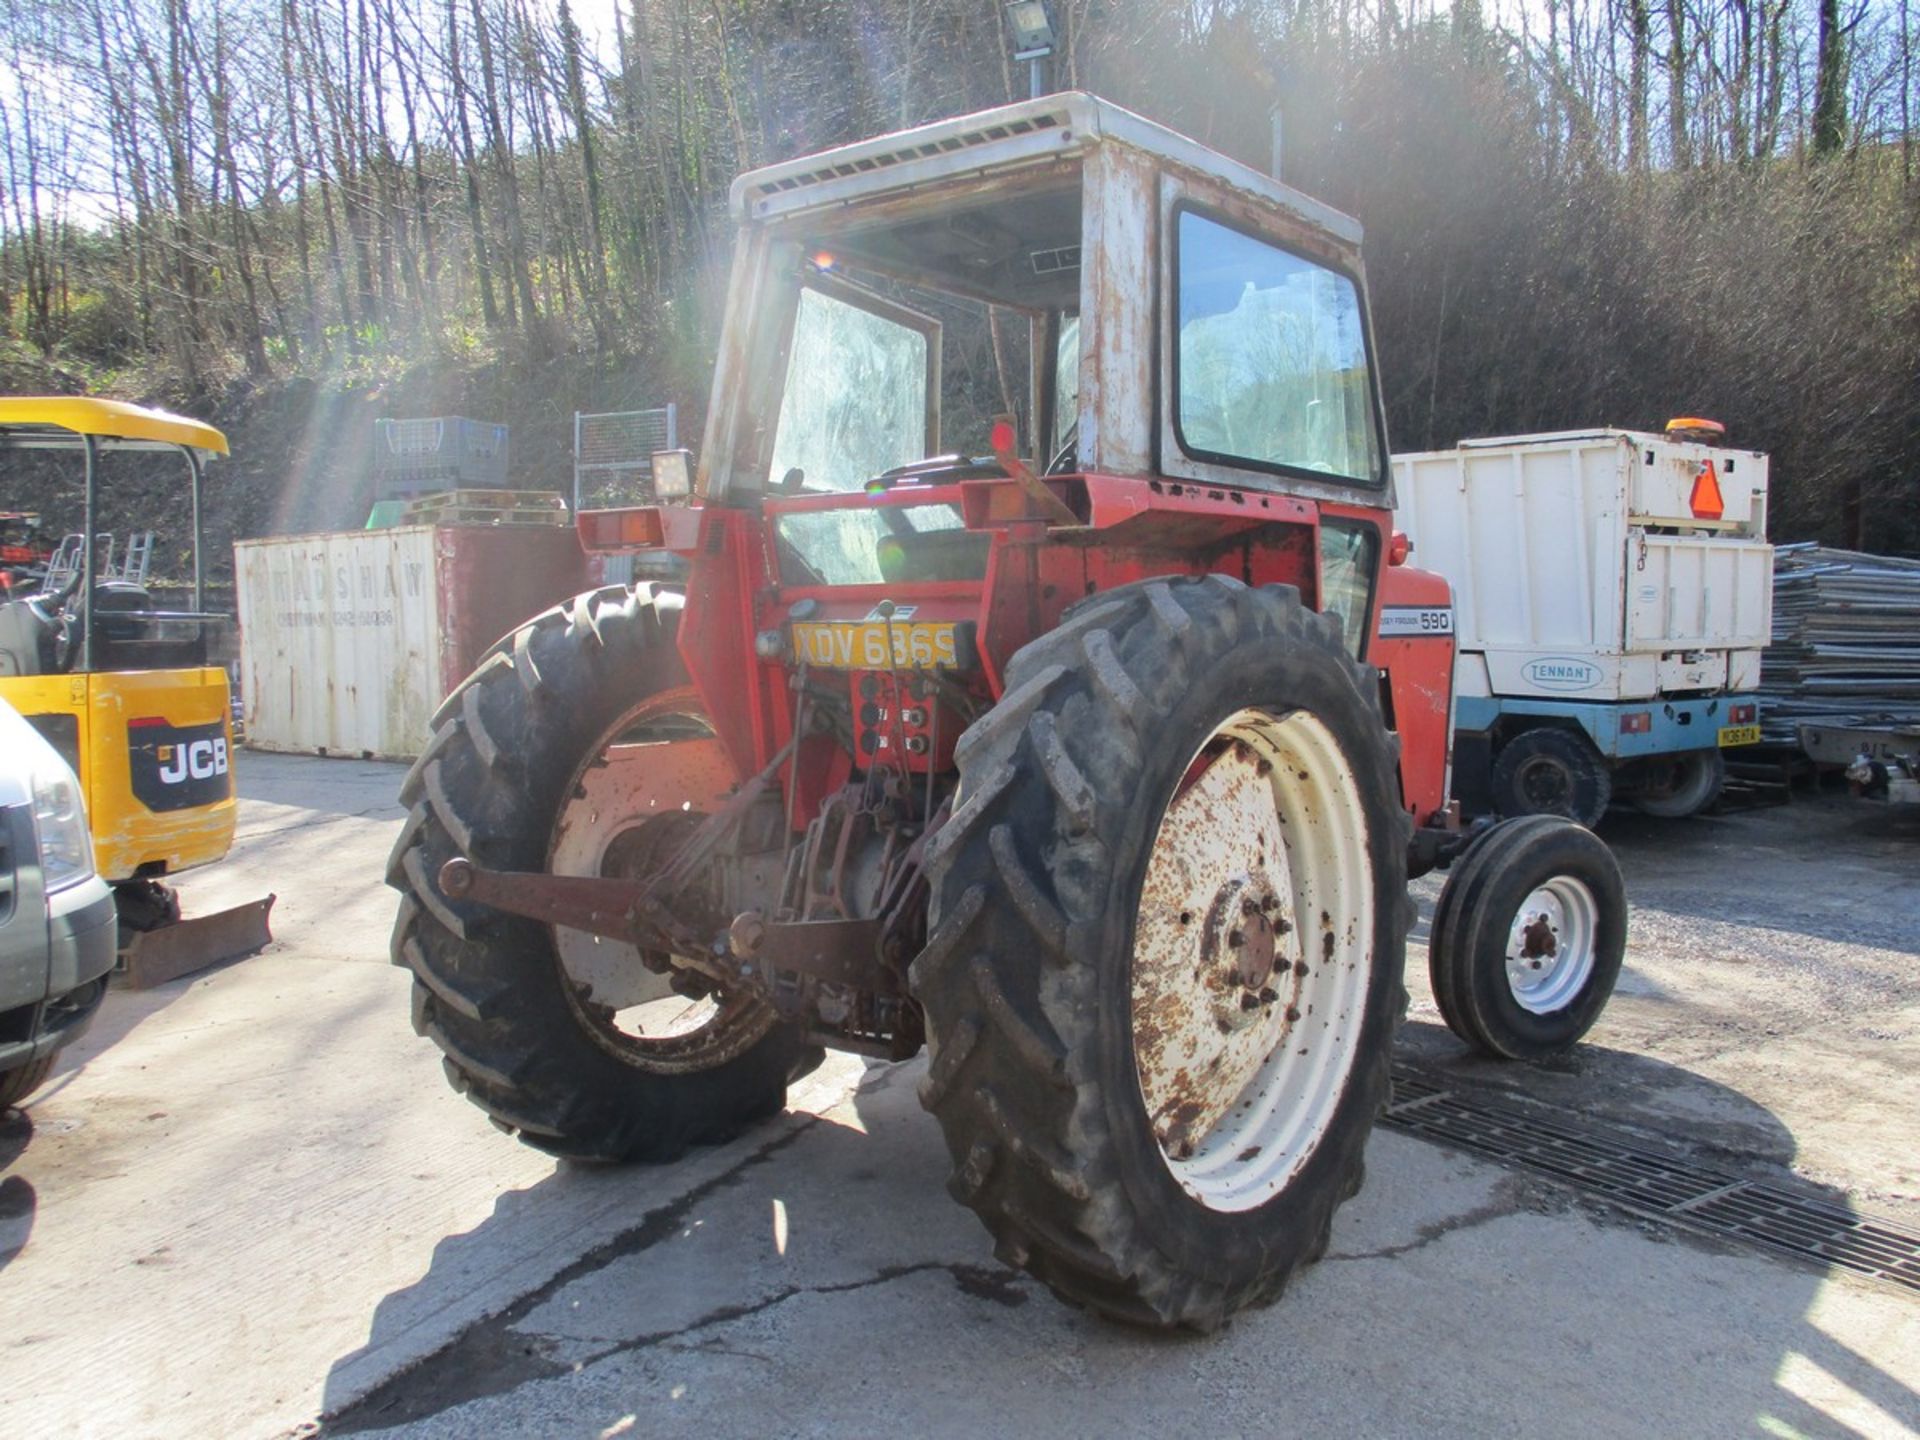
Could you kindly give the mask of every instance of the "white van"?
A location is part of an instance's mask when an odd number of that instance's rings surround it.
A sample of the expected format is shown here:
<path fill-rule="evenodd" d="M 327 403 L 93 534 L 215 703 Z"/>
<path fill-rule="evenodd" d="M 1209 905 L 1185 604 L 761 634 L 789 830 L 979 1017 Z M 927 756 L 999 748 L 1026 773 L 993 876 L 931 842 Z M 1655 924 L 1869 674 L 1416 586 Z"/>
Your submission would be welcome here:
<path fill-rule="evenodd" d="M 75 772 L 56 750 L 5 701 L 0 699 L 0 1109 L 18 1104 L 46 1079 L 59 1049 L 82 1036 L 102 1001 L 117 953 L 117 921 L 112 891 L 95 871 L 84 802 Z"/>

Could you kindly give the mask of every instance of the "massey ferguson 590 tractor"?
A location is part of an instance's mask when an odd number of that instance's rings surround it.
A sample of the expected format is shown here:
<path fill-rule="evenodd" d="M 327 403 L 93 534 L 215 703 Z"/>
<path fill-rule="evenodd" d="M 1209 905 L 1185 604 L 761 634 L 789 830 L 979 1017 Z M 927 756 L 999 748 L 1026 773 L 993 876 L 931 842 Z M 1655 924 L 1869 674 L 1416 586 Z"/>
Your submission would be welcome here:
<path fill-rule="evenodd" d="M 826 1045 L 897 1060 L 930 1050 L 920 1094 L 952 1150 L 951 1189 L 993 1232 L 999 1253 L 1075 1303 L 1129 1322 L 1208 1329 L 1279 1290 L 1326 1246 L 1332 1211 L 1361 1184 L 1363 1143 L 1388 1093 L 1390 1044 L 1402 1011 L 1408 875 L 1459 855 L 1433 925 L 1434 987 L 1451 1026 L 1487 1053 L 1528 1058 L 1573 1044 L 1600 1012 L 1622 960 L 1626 905 L 1606 847 L 1571 822 L 1536 817 L 1464 836 L 1445 798 L 1452 649 L 1448 585 L 1410 567 L 1390 528 L 1393 502 L 1355 222 L 1264 176 L 1104 101 L 1068 93 L 931 125 L 744 174 L 731 191 L 739 232 L 703 449 L 655 457 L 655 505 L 579 516 L 589 549 L 682 556 L 685 584 L 603 588 L 539 616 L 500 642 L 444 705 L 403 794 L 412 811 L 394 853 L 395 960 L 413 972 L 415 1025 L 443 1049 L 449 1079 L 506 1129 L 552 1154 L 588 1160 L 665 1160 L 772 1113 Z"/>

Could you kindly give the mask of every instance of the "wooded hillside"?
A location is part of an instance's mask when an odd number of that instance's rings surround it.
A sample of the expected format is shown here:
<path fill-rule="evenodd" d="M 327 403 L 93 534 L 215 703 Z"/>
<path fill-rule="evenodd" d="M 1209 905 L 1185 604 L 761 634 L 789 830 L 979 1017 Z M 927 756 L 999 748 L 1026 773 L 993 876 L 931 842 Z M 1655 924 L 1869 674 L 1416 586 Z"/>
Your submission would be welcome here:
<path fill-rule="evenodd" d="M 1024 95 L 1026 74 L 1009 59 L 1001 5 L 984 0 L 501 0 L 13 0 L 0 13 L 15 70 L 0 80 L 0 320 L 9 388 L 54 383 L 167 401 L 252 432 L 261 493 L 222 514 L 229 531 L 351 520 L 298 497 L 340 494 L 373 414 L 466 413 L 515 423 L 515 465 L 535 484 L 565 475 L 563 415 L 605 404 L 702 403 L 727 245 L 726 184 L 750 165 Z M 1775 453 L 1775 535 L 1920 552 L 1920 177 L 1914 173 L 1915 21 L 1905 0 L 1538 0 L 1506 9 L 1344 0 L 1055 0 L 1067 41 L 1055 84 L 1096 90 L 1252 163 L 1266 165 L 1275 107 L 1284 119 L 1287 179 L 1364 220 L 1392 443 L 1404 451 L 1483 434 L 1605 423 L 1652 427 L 1681 412 L 1722 419 L 1735 442 Z"/>

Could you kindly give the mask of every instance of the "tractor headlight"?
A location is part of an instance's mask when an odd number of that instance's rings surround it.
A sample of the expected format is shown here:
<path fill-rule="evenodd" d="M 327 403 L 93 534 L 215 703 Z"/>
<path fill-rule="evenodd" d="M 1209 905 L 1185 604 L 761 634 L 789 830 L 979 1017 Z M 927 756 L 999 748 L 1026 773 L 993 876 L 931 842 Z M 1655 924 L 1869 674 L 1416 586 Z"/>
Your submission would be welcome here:
<path fill-rule="evenodd" d="M 37 841 L 45 891 L 52 892 L 91 878 L 95 870 L 85 809 L 78 780 L 71 769 L 56 756 L 50 753 L 32 763 L 30 776 Z"/>

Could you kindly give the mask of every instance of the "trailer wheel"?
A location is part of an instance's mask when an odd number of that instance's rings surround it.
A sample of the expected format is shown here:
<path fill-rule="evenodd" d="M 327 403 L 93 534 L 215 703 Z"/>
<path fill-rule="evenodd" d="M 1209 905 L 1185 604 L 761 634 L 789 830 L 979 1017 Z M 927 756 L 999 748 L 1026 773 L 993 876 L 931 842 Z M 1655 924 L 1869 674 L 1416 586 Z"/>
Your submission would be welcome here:
<path fill-rule="evenodd" d="M 1481 835 L 1452 872 L 1437 904 L 1429 947 L 1429 970 L 1436 1001 L 1448 1028 L 1474 1049 L 1498 1059 L 1535 1060 L 1568 1050 L 1593 1026 L 1612 994 L 1625 954 L 1627 908 L 1623 880 L 1611 850 L 1592 832 L 1556 816 L 1507 820 Z"/>
<path fill-rule="evenodd" d="M 1642 813 L 1661 818 L 1685 818 L 1708 808 L 1719 797 L 1726 778 L 1725 759 L 1718 748 L 1688 752 L 1675 756 L 1642 762 L 1642 779 L 1632 795 L 1632 802 Z"/>
<path fill-rule="evenodd" d="M 1495 809 L 1501 816 L 1557 815 L 1591 828 L 1598 823 L 1611 801 L 1612 781 L 1607 763 L 1582 732 L 1551 726 L 1528 729 L 1508 739 L 1495 758 L 1491 778 Z"/>
<path fill-rule="evenodd" d="M 927 1019 L 932 1058 L 920 1097 L 940 1122 L 955 1165 L 949 1189 L 988 1225 L 1002 1259 L 1027 1269 L 1068 1302 L 1141 1325 L 1212 1330 L 1238 1309 L 1277 1298 L 1292 1272 L 1324 1251 L 1334 1208 L 1361 1185 L 1363 1143 L 1387 1094 L 1391 1036 L 1404 1009 L 1405 857 L 1410 828 L 1395 791 L 1397 748 L 1379 712 L 1377 674 L 1350 658 L 1332 621 L 1305 608 L 1292 587 L 1253 590 L 1219 575 L 1151 581 L 1091 598 L 1011 660 L 1004 698 L 960 740 L 958 808 L 929 844 L 930 938 L 910 974 Z"/>
<path fill-rule="evenodd" d="M 435 876 L 457 854 L 498 869 L 634 875 L 732 776 L 717 769 L 699 710 L 674 646 L 679 596 L 645 586 L 604 588 L 549 610 L 495 645 L 437 713 L 429 743 L 401 789 L 410 813 L 389 863 L 388 881 L 402 893 L 392 944 L 393 960 L 413 973 L 414 1027 L 442 1048 L 448 1080 L 502 1127 L 538 1149 L 577 1160 L 669 1160 L 693 1144 L 721 1140 L 782 1106 L 787 1082 L 817 1064 L 822 1054 L 753 998 L 717 992 L 659 957 L 442 895 Z"/>

